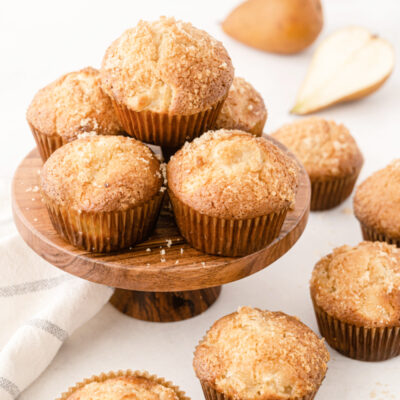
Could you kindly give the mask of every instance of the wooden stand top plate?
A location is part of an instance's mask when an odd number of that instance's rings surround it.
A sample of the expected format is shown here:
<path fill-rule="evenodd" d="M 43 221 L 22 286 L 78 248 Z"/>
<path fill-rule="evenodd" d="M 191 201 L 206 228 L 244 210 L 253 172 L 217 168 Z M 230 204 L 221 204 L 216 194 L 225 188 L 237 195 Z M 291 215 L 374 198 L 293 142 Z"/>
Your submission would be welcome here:
<path fill-rule="evenodd" d="M 304 230 L 308 219 L 311 189 L 308 175 L 300 163 L 299 185 L 294 209 L 289 212 L 279 236 L 265 248 L 248 256 L 236 258 L 208 255 L 191 248 L 181 236 L 174 222 L 172 212 L 166 206 L 162 211 L 155 230 L 148 240 L 122 252 L 107 254 L 92 253 L 75 248 L 61 238 L 53 228 L 40 195 L 39 186 L 40 169 L 43 163 L 36 148 L 26 156 L 15 173 L 12 191 L 14 220 L 21 235 L 26 242 L 36 253 L 55 266 L 67 272 L 87 280 L 118 288 L 138 291 L 167 292 L 193 290 L 217 286 L 246 277 L 266 267 L 279 258 L 293 246 Z M 294 159 L 296 158 L 280 144 L 268 137 Z"/>

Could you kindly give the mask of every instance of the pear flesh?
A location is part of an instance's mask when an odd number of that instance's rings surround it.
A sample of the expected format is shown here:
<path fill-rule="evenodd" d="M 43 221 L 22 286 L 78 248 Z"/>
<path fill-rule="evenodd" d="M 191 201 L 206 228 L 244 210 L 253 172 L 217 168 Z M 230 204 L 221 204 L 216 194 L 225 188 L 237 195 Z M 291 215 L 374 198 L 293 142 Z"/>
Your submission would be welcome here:
<path fill-rule="evenodd" d="M 394 66 L 394 50 L 389 42 L 372 34 L 366 29 L 358 27 L 350 27 L 338 31 L 326 38 L 319 46 L 314 55 L 306 77 L 298 94 L 296 103 L 291 112 L 297 114 L 308 114 L 337 103 L 353 100 L 363 97 L 377 90 L 386 80 L 390 75 Z"/>

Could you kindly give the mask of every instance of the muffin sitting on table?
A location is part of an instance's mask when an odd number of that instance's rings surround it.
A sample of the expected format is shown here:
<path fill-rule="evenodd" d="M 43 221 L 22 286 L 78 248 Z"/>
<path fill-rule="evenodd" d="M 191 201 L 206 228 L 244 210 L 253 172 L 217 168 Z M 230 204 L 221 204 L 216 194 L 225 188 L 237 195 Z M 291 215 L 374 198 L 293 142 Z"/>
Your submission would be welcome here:
<path fill-rule="evenodd" d="M 337 124 L 333 121 L 328 121 L 321 118 L 314 117 L 299 120 L 283 126 L 271 135 L 281 142 L 295 154 L 303 164 L 310 178 L 312 187 L 311 204 L 311 210 L 325 210 L 337 206 L 350 196 L 363 164 L 363 157 L 354 139 L 344 125 Z"/>
<path fill-rule="evenodd" d="M 36 94 L 27 111 L 27 119 L 38 147 L 42 160 L 45 161 L 53 152 L 64 144 L 76 139 L 80 134 L 90 132 L 105 135 L 115 135 L 123 132 L 123 130 L 114 112 L 111 101 L 103 92 L 100 85 L 100 75 L 98 70 L 88 67 L 75 72 L 68 73 L 42 89 Z"/>
<path fill-rule="evenodd" d="M 237 311 L 222 318 L 215 322 L 196 348 L 193 363 L 195 372 L 201 383 L 206 400 L 284 400 L 308 400 L 314 398 L 326 374 L 329 354 L 322 340 L 310 329 L 296 318 L 280 312 L 271 312 L 249 307 L 241 307 Z"/>
<path fill-rule="evenodd" d="M 344 246 L 337 248 L 330 254 L 320 260 L 314 268 L 310 285 L 312 298 L 321 335 L 325 337 L 328 343 L 334 348 L 348 357 L 366 361 L 380 361 L 396 356 L 400 354 L 400 249 L 383 242 L 363 242 L 356 246 Z"/>
<path fill-rule="evenodd" d="M 383 241 L 400 246 L 400 159 L 397 159 L 381 170 L 376 172 L 368 178 L 357 188 L 354 200 L 354 209 L 355 215 L 360 223 L 364 239 L 367 240 L 376 240 Z"/>

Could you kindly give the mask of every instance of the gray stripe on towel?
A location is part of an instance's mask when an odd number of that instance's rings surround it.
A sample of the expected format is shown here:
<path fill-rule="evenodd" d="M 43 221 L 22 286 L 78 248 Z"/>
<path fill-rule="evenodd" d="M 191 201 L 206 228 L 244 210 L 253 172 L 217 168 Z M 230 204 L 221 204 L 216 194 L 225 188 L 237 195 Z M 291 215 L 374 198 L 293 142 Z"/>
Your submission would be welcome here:
<path fill-rule="evenodd" d="M 18 397 L 20 393 L 19 387 L 9 380 L 3 377 L 0 377 L 0 387 L 10 394 L 14 399 Z"/>
<path fill-rule="evenodd" d="M 71 279 L 73 277 L 66 275 L 62 275 L 53 278 L 49 278 L 30 282 L 8 286 L 0 287 L 0 297 L 8 297 L 30 293 L 44 290 L 48 290 L 58 286 L 66 281 Z"/>
<path fill-rule="evenodd" d="M 64 341 L 69 337 L 68 332 L 58 326 L 47 320 L 36 318 L 28 321 L 27 321 L 26 325 L 33 326 L 43 330 L 44 331 L 52 335 L 58 339 L 63 342 Z"/>

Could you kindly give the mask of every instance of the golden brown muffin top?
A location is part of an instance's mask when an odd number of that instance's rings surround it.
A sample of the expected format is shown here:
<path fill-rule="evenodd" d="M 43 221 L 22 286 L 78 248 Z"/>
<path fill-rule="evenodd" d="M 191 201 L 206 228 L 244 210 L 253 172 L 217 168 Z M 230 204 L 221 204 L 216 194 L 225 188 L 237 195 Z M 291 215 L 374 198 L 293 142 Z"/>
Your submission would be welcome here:
<path fill-rule="evenodd" d="M 317 117 L 312 117 L 299 120 L 283 126 L 271 135 L 292 150 L 303 164 L 311 179 L 321 179 L 333 177 L 342 177 L 353 174 L 360 169 L 363 163 L 363 157 L 354 139 L 344 125 L 340 124 Z"/>
<path fill-rule="evenodd" d="M 43 166 L 41 174 L 41 187 L 43 195 L 61 205 L 85 212 L 104 212 L 128 209 L 141 203 L 148 201 L 160 191 L 163 181 L 160 169 L 160 163 L 151 150 L 144 144 L 134 139 L 120 136 L 91 136 L 78 139 L 61 147 L 53 153 Z"/>
<path fill-rule="evenodd" d="M 155 112 L 166 112 L 187 115 L 206 110 L 225 97 L 233 80 L 234 70 L 229 56 L 222 43 L 214 39 L 207 33 L 194 27 L 189 23 L 177 21 L 173 18 L 162 17 L 158 20 L 153 22 L 139 21 L 136 27 L 126 30 L 107 50 L 103 60 L 101 72 L 103 89 L 111 96 L 131 109 L 137 111 L 149 110 Z"/>
<path fill-rule="evenodd" d="M 237 129 L 252 133 L 261 136 L 267 117 L 267 111 L 262 97 L 259 92 L 256 91 L 253 86 L 242 78 L 239 77 L 235 77 L 229 90 L 228 95 L 224 103 L 216 122 L 216 129 Z M 257 129 L 257 133 L 253 131 Z"/>
<path fill-rule="evenodd" d="M 173 389 L 146 378 L 142 377 L 126 376 L 113 378 L 100 382 L 92 382 L 87 384 L 70 395 L 66 400 L 151 400 L 179 400 L 179 396 Z"/>
<path fill-rule="evenodd" d="M 273 312 L 247 307 L 240 307 L 237 312 L 226 316 L 215 322 L 196 349 L 193 362 L 196 375 L 218 391 L 223 393 L 230 398 L 245 400 L 278 400 L 300 398 L 309 394 L 318 389 L 326 373 L 329 354 L 322 340 L 310 329 L 296 318 L 280 312 Z"/>
<path fill-rule="evenodd" d="M 36 94 L 27 111 L 27 120 L 32 126 L 43 134 L 51 136 L 58 135 L 69 141 L 75 139 L 80 133 L 89 132 L 106 135 L 114 135 L 120 133 L 122 129 L 116 117 L 110 100 L 101 89 L 99 70 L 89 67 L 65 75 L 43 88 Z"/>
<path fill-rule="evenodd" d="M 354 247 L 345 245 L 333 250 L 333 252 L 319 261 L 314 268 L 311 281 L 311 292 L 316 304 L 329 314 L 336 318 L 348 323 L 367 327 L 390 326 L 400 326 L 400 250 L 395 247 L 384 242 L 369 242 L 365 241 Z"/>
<path fill-rule="evenodd" d="M 384 168 L 374 173 L 368 178 L 357 188 L 354 200 L 354 209 L 356 217 L 364 224 L 380 232 L 386 233 L 396 238 L 400 238 L 400 159 L 397 159 Z"/>
<path fill-rule="evenodd" d="M 237 130 L 220 130 L 207 132 L 190 143 L 186 143 L 170 160 L 167 166 L 167 177 L 169 189 L 182 201 L 199 212 L 213 217 L 240 219 L 251 218 L 282 210 L 293 203 L 297 184 L 298 166 L 284 152 L 265 138 L 257 137 L 245 132 Z"/>

